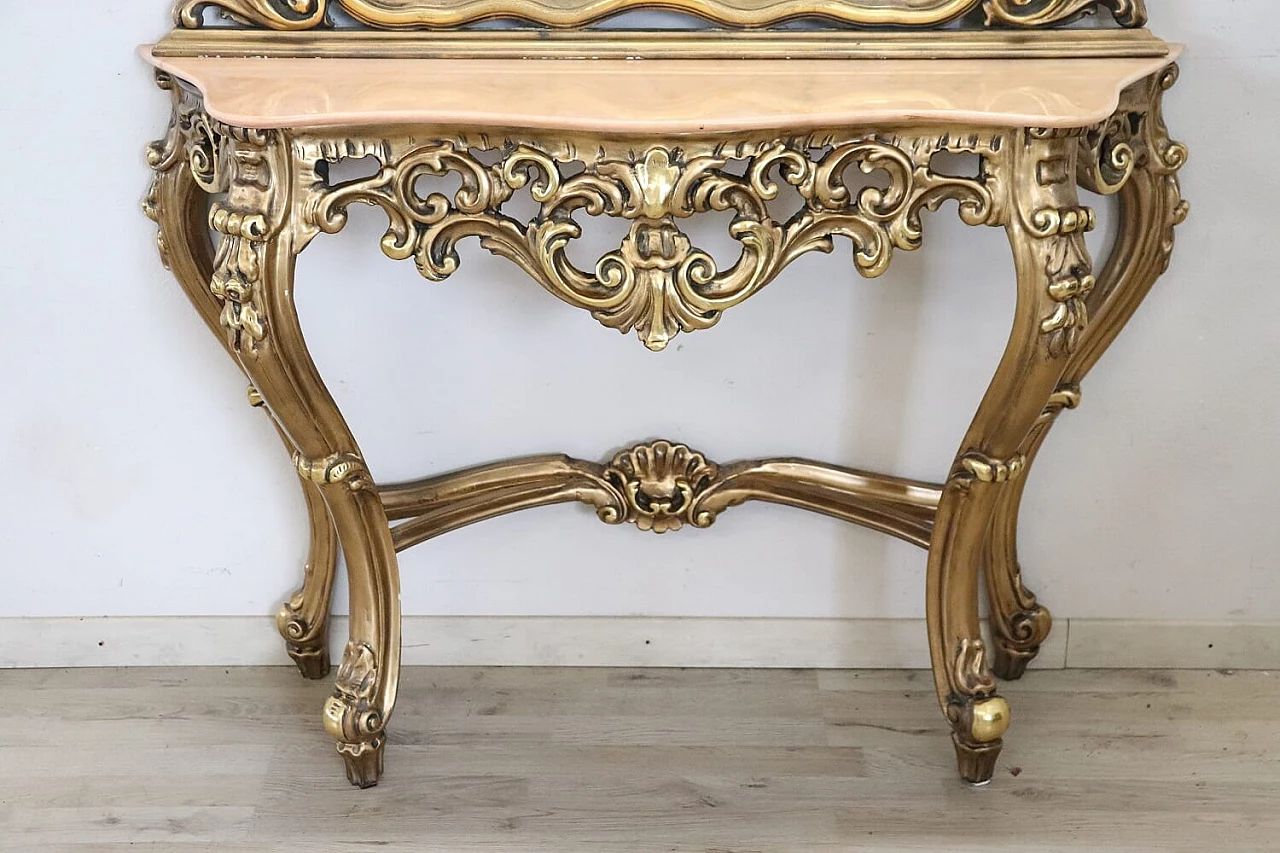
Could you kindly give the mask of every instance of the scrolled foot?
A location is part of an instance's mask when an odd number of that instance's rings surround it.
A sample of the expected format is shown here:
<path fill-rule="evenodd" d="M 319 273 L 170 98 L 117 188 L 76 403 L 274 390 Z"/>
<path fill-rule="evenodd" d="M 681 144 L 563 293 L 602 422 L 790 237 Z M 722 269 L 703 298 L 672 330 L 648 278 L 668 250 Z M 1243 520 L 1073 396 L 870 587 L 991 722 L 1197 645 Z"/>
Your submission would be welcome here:
<path fill-rule="evenodd" d="M 372 704 L 378 677 L 377 657 L 369 645 L 355 640 L 348 644 L 336 679 L 334 695 L 329 698 L 324 709 L 325 728 L 337 743 L 337 750 L 344 760 L 349 781 L 364 789 L 377 784 L 383 768 L 385 715 Z"/>
<path fill-rule="evenodd" d="M 385 737 L 378 737 L 370 741 L 355 743 L 337 743 L 337 750 L 344 760 L 347 777 L 350 783 L 362 789 L 366 789 L 377 785 L 384 768 Z"/>
<path fill-rule="evenodd" d="M 997 640 L 993 645 L 992 673 L 1001 680 L 1012 681 L 1021 679 L 1025 673 L 1030 663 L 1039 654 L 1039 646 L 1027 649 L 1011 647 Z"/>
<path fill-rule="evenodd" d="M 995 766 L 1003 745 L 1002 738 L 1010 723 L 1010 711 L 1007 702 L 999 697 L 987 697 L 970 702 L 958 709 L 952 738 L 956 753 L 959 774 L 967 782 L 974 785 L 984 785 L 990 782 L 994 774 Z"/>
<path fill-rule="evenodd" d="M 1022 588 L 1019 576 L 1017 580 L 1017 587 L 1023 608 L 1008 618 L 993 612 L 992 672 L 1001 680 L 1018 680 L 1024 675 L 1030 662 L 1038 655 L 1042 644 L 1050 634 L 1053 623 L 1050 611 L 1036 602 L 1035 597 Z"/>
<path fill-rule="evenodd" d="M 331 666 L 328 643 L 327 623 L 310 627 L 301 615 L 302 593 L 298 592 L 276 615 L 277 629 L 286 641 L 287 651 L 305 678 L 312 680 L 324 679 L 329 673 Z"/>

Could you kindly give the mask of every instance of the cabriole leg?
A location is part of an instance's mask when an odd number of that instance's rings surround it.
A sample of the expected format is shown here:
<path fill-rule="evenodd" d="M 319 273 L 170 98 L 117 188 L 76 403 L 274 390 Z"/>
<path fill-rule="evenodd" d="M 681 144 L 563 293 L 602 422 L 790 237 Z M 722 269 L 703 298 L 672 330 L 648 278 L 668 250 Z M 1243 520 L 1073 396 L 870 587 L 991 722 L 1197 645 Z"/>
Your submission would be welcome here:
<path fill-rule="evenodd" d="M 220 320 L 223 307 L 210 290 L 214 267 L 214 253 L 208 226 L 208 195 L 195 179 L 189 166 L 187 141 L 195 118 L 192 105 L 170 77 L 162 74 L 157 77 L 161 86 L 174 94 L 174 117 L 166 138 L 148 147 L 147 158 L 156 175 L 143 209 L 159 226 L 158 242 L 162 257 L 205 323 L 234 358 Z M 302 587 L 286 604 L 276 619 L 289 651 L 304 676 L 317 680 L 329 672 L 327 633 L 331 593 L 337 567 L 338 545 L 337 533 L 323 499 L 315 485 L 304 481 L 302 485 L 307 507 L 310 532 L 310 547 Z M 256 389 L 250 387 L 249 401 L 259 407 L 263 401 Z M 280 430 L 281 437 L 291 454 L 293 449 L 291 440 Z"/>
<path fill-rule="evenodd" d="M 1007 349 L 963 443 L 942 494 L 929 554 L 927 608 L 935 680 L 942 709 L 951 723 L 961 777 L 978 785 L 990 781 L 1010 718 L 1008 704 L 996 694 L 985 645 L 979 633 L 978 594 L 979 575 L 987 554 L 988 532 L 1001 494 L 1018 481 L 1026 467 L 1020 451 L 1058 383 L 1087 322 L 1083 301 L 1095 285 L 1082 233 L 1093 223 L 1092 212 L 1079 206 L 1075 185 L 1076 140 L 1059 131 L 1027 131 L 1013 136 L 1010 148 L 988 165 L 1006 191 L 1005 222 L 1015 257 L 1018 291 L 1014 323 Z"/>
<path fill-rule="evenodd" d="M 215 209 L 210 221 L 223 236 L 212 288 L 224 298 L 223 320 L 244 366 L 297 449 L 295 464 L 300 475 L 321 489 L 343 546 L 350 584 L 351 634 L 332 695 L 324 709 L 324 722 L 346 764 L 349 781 L 363 788 L 376 784 L 382 771 L 385 726 L 395 701 L 399 664 L 399 583 L 396 559 L 386 515 L 355 441 L 310 358 L 293 304 L 293 276 L 297 250 L 289 217 L 292 159 L 286 143 L 277 134 L 231 130 L 233 178 L 226 208 Z"/>
<path fill-rule="evenodd" d="M 278 134 L 229 129 L 231 181 L 227 206 L 215 208 L 210 221 L 223 236 L 211 289 L 224 301 L 222 320 L 244 367 L 296 447 L 295 462 L 299 474 L 321 490 L 342 542 L 350 584 L 351 628 L 334 693 L 323 710 L 326 728 L 337 742 L 351 782 L 364 788 L 376 784 L 381 773 L 385 726 L 394 705 L 399 669 L 399 582 L 397 565 L 385 511 L 354 439 L 315 368 L 301 332 L 293 300 L 293 277 L 297 250 L 290 216 L 292 160 L 288 145 Z"/>
<path fill-rule="evenodd" d="M 1081 139 L 1078 182 L 1091 191 L 1106 195 L 1118 194 L 1120 225 L 1115 245 L 1086 304 L 1090 320 L 1056 390 L 1021 450 L 1028 470 L 1059 413 L 1079 406 L 1081 382 L 1122 330 L 1159 277 L 1167 269 L 1174 242 L 1174 228 L 1187 217 L 1188 205 L 1182 200 L 1177 175 L 1187 158 L 1186 148 L 1170 139 L 1162 114 L 1162 95 L 1177 81 L 1176 65 L 1127 89 L 1113 118 Z M 1017 553 L 1017 525 L 1026 472 L 1023 477 L 999 495 L 992 522 L 989 558 L 984 562 L 993 640 L 993 669 L 1000 678 L 1019 679 L 1049 633 L 1052 623 L 1049 613 L 1023 585 Z"/>
<path fill-rule="evenodd" d="M 381 771 L 385 727 L 395 703 L 399 664 L 399 577 L 388 522 L 375 486 L 364 465 L 356 443 L 310 358 L 292 300 L 295 257 L 305 244 L 293 219 L 295 168 L 288 139 L 278 132 L 227 127 L 206 116 L 196 101 L 183 123 L 187 159 L 196 182 L 209 193 L 226 192 L 226 201 L 214 205 L 207 221 L 220 236 L 208 289 L 218 306 L 217 321 L 226 342 L 295 450 L 294 460 L 299 476 L 322 495 L 344 551 L 350 579 L 352 612 L 350 636 L 333 695 L 324 708 L 324 721 L 346 763 L 349 780 L 363 788 L 377 783 Z"/>

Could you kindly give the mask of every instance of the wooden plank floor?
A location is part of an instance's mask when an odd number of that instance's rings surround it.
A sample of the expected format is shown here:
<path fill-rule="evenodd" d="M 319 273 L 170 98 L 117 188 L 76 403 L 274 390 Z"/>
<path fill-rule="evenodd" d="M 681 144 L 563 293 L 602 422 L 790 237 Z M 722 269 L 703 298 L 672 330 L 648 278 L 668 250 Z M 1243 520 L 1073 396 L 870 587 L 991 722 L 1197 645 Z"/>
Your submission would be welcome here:
<path fill-rule="evenodd" d="M 952 751 L 925 672 L 406 669 L 382 786 L 364 793 L 349 787 L 318 718 L 328 685 L 302 681 L 291 669 L 0 671 L 0 851 L 388 851 L 676 851 L 680 853 L 778 853 L 782 851 L 1132 851 L 1280 850 L 1280 675 L 1271 673 L 1041 671 L 1005 688 L 1015 720 L 993 785 L 980 790 L 964 786 L 954 775 Z"/>

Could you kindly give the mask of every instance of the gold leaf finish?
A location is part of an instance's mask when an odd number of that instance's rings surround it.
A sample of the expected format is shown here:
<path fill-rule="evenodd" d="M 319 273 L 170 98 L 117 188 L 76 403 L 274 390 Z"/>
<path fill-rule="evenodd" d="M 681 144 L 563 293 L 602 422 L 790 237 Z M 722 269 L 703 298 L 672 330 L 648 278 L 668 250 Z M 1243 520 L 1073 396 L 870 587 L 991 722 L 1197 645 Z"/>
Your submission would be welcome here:
<path fill-rule="evenodd" d="M 885 272 L 895 249 L 916 250 L 922 242 L 921 214 L 953 199 L 969 224 L 1000 223 L 986 178 L 945 176 L 930 169 L 931 157 L 940 152 L 978 153 L 994 158 L 1005 141 L 1003 133 L 978 132 L 921 136 L 842 136 L 830 134 L 734 144 L 689 140 L 678 149 L 654 146 L 639 151 L 613 142 L 465 137 L 426 144 L 395 140 L 369 150 L 384 166 L 374 177 L 310 189 L 306 224 L 332 234 L 346 226 L 348 205 L 357 202 L 381 206 L 391 221 L 381 247 L 392 259 L 414 258 L 421 273 L 431 280 L 444 280 L 458 268 L 457 241 L 478 236 L 483 247 L 514 262 L 552 294 L 591 313 L 603 325 L 625 332 L 634 330 L 647 347 L 659 352 L 679 333 L 711 328 L 727 310 L 760 291 L 796 258 L 811 251 L 832 252 L 837 236 L 852 241 L 854 268 L 869 278 Z M 566 250 L 583 232 L 577 213 L 630 219 L 634 224 L 619 249 L 600 258 L 591 272 L 573 265 Z M 741 256 L 726 266 L 692 243 L 677 221 L 711 211 L 731 211 L 730 235 L 741 245 Z M 296 146 L 296 156 L 309 161 L 346 155 L 344 140 Z M 540 211 L 527 223 L 505 213 L 504 205 L 520 190 L 527 190 Z M 438 178 L 450 172 L 462 181 L 456 193 L 419 195 L 422 178 Z M 770 205 L 787 187 L 795 194 L 796 212 L 783 222 L 772 217 Z M 850 189 L 847 174 L 881 175 L 887 185 Z M 487 166 L 477 155 L 487 150 L 498 154 L 499 162 Z"/>
<path fill-rule="evenodd" d="M 559 455 L 514 460 L 481 466 L 412 483 L 383 487 L 380 491 L 389 519 L 405 521 L 392 530 L 399 551 L 465 526 L 522 509 L 576 501 L 594 507 L 599 518 L 609 524 L 633 523 L 656 533 L 679 529 L 687 524 L 700 528 L 710 527 L 724 510 L 751 501 L 767 501 L 817 512 L 874 528 L 927 549 L 941 486 L 838 467 L 809 460 L 789 458 L 740 461 L 722 465 L 708 461 L 703 455 L 668 440 L 630 447 L 604 465 Z"/>
<path fill-rule="evenodd" d="M 985 10 L 987 24 L 1040 27 L 1058 24 L 1103 6 L 1111 9 L 1117 22 L 1127 27 L 1141 27 L 1147 18 L 1142 0 L 336 0 L 333 5 L 369 27 L 384 29 L 443 29 L 495 18 L 513 18 L 544 26 L 566 28 L 580 27 L 620 13 L 648 9 L 673 10 L 729 27 L 764 27 L 800 18 L 813 17 L 866 26 L 930 27 L 951 21 L 981 6 Z M 203 27 L 203 11 L 209 6 L 247 25 L 280 30 L 305 30 L 329 24 L 329 0 L 179 0 L 173 13 L 178 26 L 185 28 Z"/>
<path fill-rule="evenodd" d="M 650 445 L 643 445 L 618 454 L 604 473 L 604 478 L 625 496 L 627 511 L 625 518 L 617 518 L 615 513 L 602 511 L 601 519 L 612 522 L 624 520 L 634 522 L 641 530 L 650 530 L 658 534 L 679 529 L 686 523 L 707 527 L 711 519 L 698 520 L 697 511 L 698 499 L 717 477 L 717 468 L 702 455 L 683 445 L 661 441 Z"/>
<path fill-rule="evenodd" d="M 1146 25 L 1147 17 L 1144 0 L 984 0 L 983 6 L 988 24 L 998 23 L 1026 27 L 1042 27 L 1061 23 L 1082 15 L 1091 13 L 1100 7 L 1109 8 L 1118 23 L 1126 27 L 1140 27 Z"/>
<path fill-rule="evenodd" d="M 972 712 L 971 735 L 976 742 L 986 744 L 999 740 L 1008 729 L 1010 722 L 1010 709 L 1006 700 L 999 697 L 975 703 Z"/>
<path fill-rule="evenodd" d="M 1008 460 L 993 459 L 979 453 L 968 453 L 959 460 L 959 466 L 964 475 L 984 483 L 1005 483 L 1018 479 L 1026 464 L 1022 456 L 1016 456 Z"/>
<path fill-rule="evenodd" d="M 377 784 L 399 686 L 400 614 L 397 551 L 480 521 L 541 505 L 584 503 L 603 521 L 659 533 L 711 526 L 728 508 L 757 500 L 818 512 L 882 531 L 928 549 L 926 609 L 937 701 L 950 724 L 961 777 L 978 785 L 991 780 L 1011 713 L 992 676 L 1019 677 L 1048 634 L 1052 616 L 1025 587 L 1016 552 L 1017 516 L 1029 468 L 1056 417 L 1080 404 L 1080 384 L 1170 262 L 1175 228 L 1188 214 L 1176 179 L 1188 152 L 1167 135 L 1161 99 L 1178 74 L 1172 66 L 1127 87 L 1114 114 L 1090 127 L 1035 128 L 957 116 L 953 121 L 900 121 L 814 130 L 791 122 L 692 132 L 457 127 L 438 122 L 235 127 L 213 119 L 194 87 L 161 74 L 174 106 L 168 133 L 146 151 L 156 175 L 142 207 L 158 223 L 160 255 L 251 384 L 250 401 L 271 416 L 290 452 L 307 501 L 313 547 L 302 586 L 277 616 L 278 628 L 303 673 L 318 678 L 328 669 L 327 616 L 340 543 L 350 579 L 350 636 L 324 718 L 353 784 Z M 600 464 L 559 455 L 502 461 L 410 483 L 379 486 L 310 356 L 294 305 L 296 258 L 319 235 L 343 230 L 351 204 L 377 205 L 389 221 L 381 246 L 391 258 L 413 259 L 426 278 L 444 280 L 459 266 L 458 244 L 467 237 L 510 261 L 555 297 L 660 351 L 679 333 L 708 329 L 804 254 L 849 246 L 852 269 L 867 277 L 883 274 L 897 250 L 915 250 L 923 241 L 923 214 L 951 201 L 966 224 L 1004 227 L 1015 260 L 1017 300 L 1006 351 L 943 484 L 912 481 L 792 457 L 717 463 L 684 444 L 663 440 L 640 443 Z M 456 3 L 295 0 L 184 1 L 175 8 L 180 27 L 198 27 L 208 6 L 256 28 L 311 30 L 339 7 L 375 27 L 414 27 L 508 12 L 567 26 L 628 6 L 692 9 L 692 0 L 645 4 L 538 0 L 460 0 Z M 864 23 L 936 23 L 983 7 L 991 25 L 1046 26 L 1104 6 L 1124 25 L 1140 25 L 1146 12 L 1136 0 L 964 0 L 855 2 L 724 0 L 697 5 L 704 16 L 745 27 L 813 11 Z M 685 56 L 726 56 L 748 41 L 780 58 L 791 41 L 703 35 L 702 40 L 600 39 L 615 53 L 634 43 Z M 1084 240 L 1097 218 L 1080 200 L 1079 187 L 1119 197 L 1118 246 L 1097 274 Z M 975 57 L 1045 51 L 1051 40 L 953 30 L 946 49 Z M 623 223 L 621 243 L 582 267 L 569 258 L 576 242 L 604 216 Z M 722 215 L 736 248 L 723 258 L 696 244 L 691 220 Z M 1059 45 L 1161 57 L 1144 33 L 1129 42 L 1064 33 Z M 342 53 L 345 31 L 272 36 L 286 54 L 312 42 L 319 53 Z M 377 162 L 372 176 L 331 181 L 331 164 L 368 157 Z M 404 52 L 425 44 L 363 33 L 362 50 Z M 980 639 L 978 600 L 985 572 L 993 642 Z M 479 35 L 440 48 L 466 57 L 488 49 Z M 546 37 L 551 55 L 583 51 L 585 40 Z M 953 154 L 971 155 L 967 174 L 951 174 L 945 165 Z M 494 35 L 493 50 L 518 50 L 517 42 Z M 257 32 L 237 49 L 249 51 L 269 38 Z M 896 42 L 895 50 L 918 54 L 923 44 Z M 836 54 L 850 46 L 820 41 Z"/>
<path fill-rule="evenodd" d="M 1083 380 L 1135 312 L 1160 275 L 1167 269 L 1174 244 L 1174 230 L 1189 214 L 1176 176 L 1188 158 L 1186 147 L 1170 139 L 1162 114 L 1163 94 L 1177 81 L 1177 66 L 1171 67 L 1126 89 L 1114 116 L 1081 136 L 1076 181 L 1088 190 L 1105 195 L 1117 195 L 1120 201 L 1120 229 L 1114 249 L 1085 302 L 1092 321 L 1071 356 L 1060 382 L 1020 447 L 1028 470 L 1061 411 L 1079 407 Z M 993 666 L 999 677 L 1020 678 L 1051 630 L 1052 616 L 1025 587 L 1017 555 L 1017 520 L 1026 479 L 1024 475 L 999 494 L 993 514 L 984 563 L 994 645 Z"/>
<path fill-rule="evenodd" d="M 385 740 L 383 735 L 384 717 L 375 706 L 377 690 L 378 667 L 376 654 L 369 645 L 353 641 L 347 645 L 336 680 L 334 694 L 326 703 L 324 714 L 325 729 L 338 742 L 337 751 L 346 761 L 348 780 L 359 787 L 369 787 L 376 783 L 382 771 Z"/>
<path fill-rule="evenodd" d="M 237 355 L 221 322 L 223 308 L 211 290 L 214 268 L 214 253 L 207 221 L 207 201 L 188 163 L 188 143 L 204 135 L 195 135 L 196 107 L 171 77 L 159 73 L 157 83 L 171 94 L 174 110 L 166 137 L 147 148 L 147 162 L 156 171 L 144 205 L 144 212 L 159 225 L 157 240 L 162 258 L 206 324 L 233 357 Z M 302 586 L 277 615 L 277 625 L 286 642 L 286 648 L 305 677 L 318 680 L 329 672 L 328 625 L 329 606 L 339 547 L 337 531 L 317 486 L 309 481 L 300 481 L 308 514 L 311 541 Z M 268 411 L 265 398 L 252 384 L 247 393 L 250 405 Z M 295 452 L 293 443 L 271 416 L 289 453 Z"/>
<path fill-rule="evenodd" d="M 312 461 L 305 458 L 300 454 L 295 454 L 294 460 L 299 476 L 318 485 L 327 485 L 344 484 L 350 489 L 355 490 L 366 487 L 369 483 L 368 472 L 362 459 L 354 454 L 346 453 L 334 455 L 324 459 Z"/>
<path fill-rule="evenodd" d="M 327 23 L 327 0 L 179 0 L 175 4 L 173 13 L 175 25 L 184 28 L 198 28 L 203 26 L 205 8 L 213 8 L 222 14 L 246 25 L 264 27 L 276 30 L 304 30 L 319 26 Z"/>

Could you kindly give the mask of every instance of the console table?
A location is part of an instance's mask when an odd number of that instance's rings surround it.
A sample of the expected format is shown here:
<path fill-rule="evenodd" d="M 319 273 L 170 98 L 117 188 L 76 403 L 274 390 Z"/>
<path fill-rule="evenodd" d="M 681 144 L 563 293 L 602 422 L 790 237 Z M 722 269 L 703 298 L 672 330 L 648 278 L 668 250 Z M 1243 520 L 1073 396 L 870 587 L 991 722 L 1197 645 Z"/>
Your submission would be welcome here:
<path fill-rule="evenodd" d="M 992 675 L 1018 679 L 1050 631 L 1050 614 L 1023 585 L 1016 553 L 1017 517 L 1028 470 L 1057 415 L 1080 403 L 1080 384 L 1168 265 L 1175 227 L 1187 214 L 1176 176 L 1188 152 L 1169 138 L 1161 113 L 1161 96 L 1175 81 L 1178 49 L 1150 35 L 1138 0 L 179 0 L 172 34 L 142 51 L 174 103 L 169 133 L 147 151 L 156 176 L 144 208 L 158 224 L 161 253 L 197 309 L 250 380 L 249 401 L 271 415 L 300 476 L 310 515 L 311 550 L 303 584 L 277 618 L 290 654 L 309 679 L 329 672 L 327 619 L 339 546 L 350 577 L 351 633 L 323 717 L 354 784 L 370 787 L 382 773 L 386 730 L 396 699 L 400 653 L 399 551 L 460 527 L 529 507 L 582 501 L 608 524 L 630 523 L 657 533 L 709 526 L 729 507 L 757 499 L 807 509 L 877 529 L 928 549 L 927 614 L 934 679 L 965 781 L 989 782 L 1011 716 Z M 1005 228 L 1015 257 L 1018 301 L 1006 351 L 951 468 L 939 483 L 916 482 L 791 457 L 721 464 L 680 443 L 660 440 L 624 449 L 603 463 L 553 455 L 500 462 L 405 484 L 378 484 L 312 360 L 294 306 L 294 260 L 318 235 L 342 230 L 352 203 L 375 205 L 390 219 L 381 249 L 439 281 L 458 268 L 457 242 L 472 236 L 558 298 L 659 352 L 677 335 L 709 329 L 803 254 L 850 242 L 854 271 L 879 276 L 897 251 L 921 246 L 924 214 L 953 201 L 964 223 Z M 1120 228 L 1113 252 L 1096 276 L 1083 236 L 1096 225 L 1077 188 L 1119 197 Z M 684 11 L 720 26 L 710 30 L 599 30 L 588 25 L 608 15 L 642 8 Z M 726 266 L 692 243 L 681 223 L 706 212 L 728 212 L 741 255 Z M 619 248 L 582 270 L 565 251 L 600 216 L 631 223 Z M 333 181 L 331 163 L 372 156 L 379 169 L 370 177 Z M 947 171 L 943 154 L 974 154 L 980 165 L 967 175 Z M 511 31 L 462 27 L 489 18 L 517 18 L 532 26 Z M 991 644 L 979 632 L 980 574 L 990 603 Z M 537 214 L 520 219 L 506 205 L 514 198 L 532 199 Z M 823 20 L 823 29 L 777 28 L 798 17 Z M 433 178 L 461 181 L 452 193 L 430 188 Z M 1059 27 L 1090 14 L 1094 27 Z"/>

